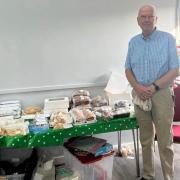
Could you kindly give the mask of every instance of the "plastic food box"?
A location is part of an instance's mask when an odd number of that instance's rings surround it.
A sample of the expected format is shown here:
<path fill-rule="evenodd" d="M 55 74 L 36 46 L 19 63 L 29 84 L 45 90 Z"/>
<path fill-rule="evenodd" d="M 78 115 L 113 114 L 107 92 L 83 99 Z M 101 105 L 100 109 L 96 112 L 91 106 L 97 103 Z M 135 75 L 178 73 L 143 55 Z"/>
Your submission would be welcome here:
<path fill-rule="evenodd" d="M 31 124 L 30 123 L 29 128 L 30 133 L 36 134 L 39 133 L 43 133 L 49 130 L 49 125 L 47 124 L 40 125 Z"/>
<path fill-rule="evenodd" d="M 119 100 L 128 100 L 126 101 L 131 102 L 131 96 L 128 92 L 118 93 L 120 94 L 115 94 L 108 92 L 106 92 L 106 96 L 108 100 L 110 106 L 113 107 L 114 107 L 115 102 Z"/>
<path fill-rule="evenodd" d="M 114 157 L 112 152 L 108 155 L 103 157 L 97 158 L 95 159 L 97 160 L 90 162 L 92 163 L 83 163 L 74 155 L 66 148 L 64 146 L 64 154 L 65 164 L 67 165 L 75 171 L 77 171 L 79 172 L 81 176 L 81 180 L 112 180 L 112 175 L 113 161 Z"/>

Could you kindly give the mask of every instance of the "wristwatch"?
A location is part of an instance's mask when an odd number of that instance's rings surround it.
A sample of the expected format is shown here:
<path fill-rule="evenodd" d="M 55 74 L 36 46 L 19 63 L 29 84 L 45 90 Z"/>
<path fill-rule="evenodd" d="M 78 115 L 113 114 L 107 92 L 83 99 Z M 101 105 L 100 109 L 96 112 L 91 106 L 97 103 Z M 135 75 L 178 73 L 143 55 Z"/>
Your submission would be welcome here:
<path fill-rule="evenodd" d="M 152 83 L 153 87 L 154 86 L 156 91 L 159 91 L 160 89 L 160 88 L 156 83 Z"/>

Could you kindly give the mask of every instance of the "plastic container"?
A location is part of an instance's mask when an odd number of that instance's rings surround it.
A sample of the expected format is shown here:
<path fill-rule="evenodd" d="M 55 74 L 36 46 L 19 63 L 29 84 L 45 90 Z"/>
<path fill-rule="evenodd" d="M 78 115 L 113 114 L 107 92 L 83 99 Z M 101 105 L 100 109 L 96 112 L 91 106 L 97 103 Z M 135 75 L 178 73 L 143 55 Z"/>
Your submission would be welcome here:
<path fill-rule="evenodd" d="M 115 94 L 105 91 L 106 95 L 107 98 L 110 106 L 113 107 L 114 107 L 115 103 L 119 100 L 128 100 L 126 101 L 131 102 L 131 97 L 130 93 L 126 92 L 121 93 L 117 94 Z"/>
<path fill-rule="evenodd" d="M 67 149 L 64 146 L 64 155 L 65 163 L 71 168 L 75 171 L 77 171 L 79 172 L 81 176 L 81 180 L 111 180 L 112 178 L 113 159 L 113 154 L 103 157 L 96 161 L 91 163 L 83 163 L 74 155 Z"/>
<path fill-rule="evenodd" d="M 40 133 L 44 133 L 48 131 L 49 129 L 49 125 L 47 124 L 40 125 L 30 124 L 29 127 L 29 132 L 35 134 Z"/>

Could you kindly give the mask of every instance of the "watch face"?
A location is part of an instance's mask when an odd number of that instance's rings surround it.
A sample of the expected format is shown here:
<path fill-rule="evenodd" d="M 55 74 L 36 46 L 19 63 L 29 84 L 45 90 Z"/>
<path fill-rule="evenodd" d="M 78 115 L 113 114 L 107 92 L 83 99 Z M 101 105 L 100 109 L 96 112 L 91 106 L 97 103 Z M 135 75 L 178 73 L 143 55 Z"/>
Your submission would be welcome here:
<path fill-rule="evenodd" d="M 157 92 L 159 89 L 159 87 L 157 85 L 156 88 Z"/>
<path fill-rule="evenodd" d="M 160 88 L 159 87 L 159 86 L 154 83 L 153 84 L 157 92 Z"/>
<path fill-rule="evenodd" d="M 156 85 L 156 90 L 158 91 L 160 89 L 158 85 Z"/>

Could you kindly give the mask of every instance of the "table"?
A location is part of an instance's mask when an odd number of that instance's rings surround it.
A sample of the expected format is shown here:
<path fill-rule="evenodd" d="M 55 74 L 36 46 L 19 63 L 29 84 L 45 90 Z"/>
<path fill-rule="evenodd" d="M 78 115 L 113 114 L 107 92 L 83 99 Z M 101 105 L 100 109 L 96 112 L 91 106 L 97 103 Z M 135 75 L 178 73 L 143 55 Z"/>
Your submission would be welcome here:
<path fill-rule="evenodd" d="M 110 120 L 99 120 L 95 123 L 82 125 L 74 126 L 70 128 L 64 129 L 56 129 L 58 130 L 49 129 L 47 132 L 39 134 L 33 134 L 21 135 L 13 137 L 9 136 L 0 136 L 0 147 L 7 148 L 32 148 L 41 147 L 54 146 L 63 145 L 64 142 L 66 138 L 81 136 L 98 134 L 102 133 L 115 132 L 117 131 L 118 135 L 118 148 L 120 151 L 121 143 L 121 131 L 124 130 L 132 130 L 133 136 L 135 155 L 137 172 L 137 176 L 141 175 L 140 174 L 139 165 L 139 153 L 138 132 L 138 127 L 137 122 L 135 117 L 128 117 L 126 118 L 114 118 Z M 136 130 L 137 134 L 136 137 L 134 130 Z"/>

